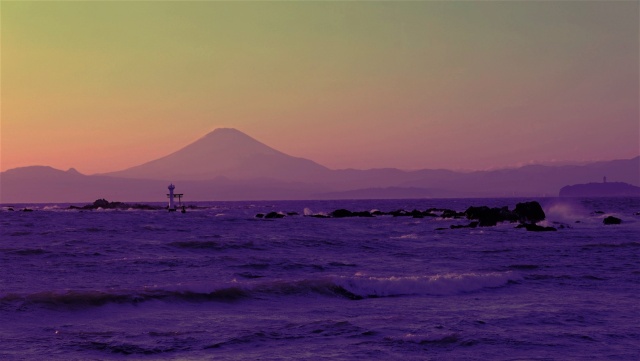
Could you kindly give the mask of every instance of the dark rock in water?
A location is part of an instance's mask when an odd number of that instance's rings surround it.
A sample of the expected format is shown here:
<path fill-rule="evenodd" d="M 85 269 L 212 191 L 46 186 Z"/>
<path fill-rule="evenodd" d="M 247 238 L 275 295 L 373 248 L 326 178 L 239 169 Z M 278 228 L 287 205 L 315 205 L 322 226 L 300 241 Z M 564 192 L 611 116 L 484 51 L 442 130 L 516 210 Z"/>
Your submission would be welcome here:
<path fill-rule="evenodd" d="M 296 212 L 287 212 L 287 215 L 292 216 L 300 215 Z"/>
<path fill-rule="evenodd" d="M 397 211 L 392 211 L 388 213 L 394 217 L 411 216 L 411 214 L 405 210 L 395 210 Z"/>
<path fill-rule="evenodd" d="M 358 212 L 353 212 L 353 216 L 358 217 L 375 217 L 368 211 L 362 211 Z"/>
<path fill-rule="evenodd" d="M 350 211 L 346 209 L 337 209 L 330 213 L 330 216 L 336 218 L 353 217 L 353 213 Z"/>
<path fill-rule="evenodd" d="M 540 204 L 534 200 L 530 202 L 518 203 L 515 208 L 513 212 L 518 216 L 518 220 L 522 223 L 532 223 L 534 224 L 545 219 L 546 216 Z"/>
<path fill-rule="evenodd" d="M 611 216 L 607 216 L 603 221 L 604 224 L 607 225 L 612 225 L 621 224 L 622 222 L 623 221 L 619 218 Z"/>
<path fill-rule="evenodd" d="M 14 211 L 14 208 L 8 208 L 8 211 Z"/>
<path fill-rule="evenodd" d="M 147 205 L 148 204 L 135 204 L 131 205 L 126 203 L 120 202 L 110 202 L 105 199 L 98 199 L 91 204 L 80 207 L 71 205 L 67 209 L 86 210 L 95 210 L 100 208 L 105 209 L 127 209 L 152 210 L 159 210 L 166 209 L 167 207 Z M 191 208 L 191 206 L 188 207 Z"/>
<path fill-rule="evenodd" d="M 95 201 L 94 200 L 92 207 L 95 208 L 110 208 L 115 206 L 115 204 L 112 205 L 110 202 L 105 199 L 99 199 Z"/>
<path fill-rule="evenodd" d="M 557 225 L 557 229 L 565 229 L 565 228 L 569 229 L 573 228 L 569 225 L 564 223 L 558 222 L 553 222 L 554 225 Z"/>
<path fill-rule="evenodd" d="M 443 227 L 440 227 L 435 229 L 437 231 L 448 230 L 448 229 Z"/>
<path fill-rule="evenodd" d="M 286 215 L 275 212 L 270 212 L 263 217 L 266 219 L 275 219 L 284 218 L 285 216 Z"/>
<path fill-rule="evenodd" d="M 448 209 L 444 209 L 443 211 L 442 209 L 442 213 L 441 217 L 444 218 L 460 218 L 464 216 L 466 214 L 458 212 Z"/>
<path fill-rule="evenodd" d="M 263 213 L 259 213 L 254 216 L 257 218 L 264 218 L 265 215 Z"/>
<path fill-rule="evenodd" d="M 330 213 L 330 217 L 336 218 L 355 217 L 374 217 L 374 216 L 371 212 L 367 211 L 362 211 L 354 212 L 344 209 L 338 209 Z"/>
<path fill-rule="evenodd" d="M 536 224 L 528 224 L 524 223 L 526 224 L 521 224 L 516 227 L 517 228 L 524 228 L 528 231 L 536 232 L 555 231 L 557 231 L 557 229 L 553 227 L 546 227 L 540 226 Z"/>
<path fill-rule="evenodd" d="M 450 228 L 453 229 L 470 228 L 477 228 L 480 222 L 476 221 L 475 221 L 470 223 L 467 225 L 451 225 Z"/>
<path fill-rule="evenodd" d="M 509 211 L 507 207 L 497 208 L 490 208 L 486 206 L 476 207 L 471 206 L 464 213 L 467 219 L 474 219 L 479 221 L 479 227 L 495 226 L 498 222 L 502 222 L 507 221 L 514 222 L 517 220 L 517 216 L 513 212 Z"/>
<path fill-rule="evenodd" d="M 33 210 L 28 208 L 25 208 L 21 211 L 26 212 L 33 212 Z"/>
<path fill-rule="evenodd" d="M 464 213 L 468 220 L 469 219 L 475 219 L 480 220 L 481 218 L 484 220 L 488 220 L 492 215 L 491 209 L 489 207 L 485 206 L 477 207 L 472 206 L 467 208 L 467 209 Z"/>

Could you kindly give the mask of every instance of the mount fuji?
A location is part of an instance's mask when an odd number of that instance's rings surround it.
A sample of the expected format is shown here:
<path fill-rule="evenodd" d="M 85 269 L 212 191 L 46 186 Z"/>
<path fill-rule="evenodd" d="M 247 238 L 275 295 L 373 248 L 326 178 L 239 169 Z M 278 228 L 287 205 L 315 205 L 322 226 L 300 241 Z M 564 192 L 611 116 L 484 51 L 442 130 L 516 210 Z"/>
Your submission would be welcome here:
<path fill-rule="evenodd" d="M 229 128 L 219 128 L 179 150 L 164 157 L 120 171 L 103 174 L 108 176 L 138 179 L 195 180 L 206 180 L 221 177 L 244 180 L 251 179 L 272 179 L 286 181 L 312 181 L 317 178 L 327 176 L 331 171 L 327 168 L 310 160 L 290 156 L 272 148 L 235 129 Z"/>
<path fill-rule="evenodd" d="M 524 197 L 557 196 L 560 189 L 566 185 L 597 181 L 605 176 L 612 181 L 640 185 L 640 157 L 577 165 L 550 166 L 532 165 L 516 168 L 462 173 L 443 169 L 407 171 L 391 168 L 361 170 L 353 169 L 331 170 L 311 160 L 290 156 L 266 145 L 235 129 L 224 128 L 214 130 L 192 143 L 166 156 L 137 166 L 114 172 L 90 175 L 84 175 L 72 169 L 64 171 L 42 166 L 16 168 L 0 173 L 0 203 L 88 202 L 101 198 L 117 201 L 165 201 L 166 186 L 173 181 L 188 201 L 277 200 L 300 199 L 379 199 L 402 198 Z"/>

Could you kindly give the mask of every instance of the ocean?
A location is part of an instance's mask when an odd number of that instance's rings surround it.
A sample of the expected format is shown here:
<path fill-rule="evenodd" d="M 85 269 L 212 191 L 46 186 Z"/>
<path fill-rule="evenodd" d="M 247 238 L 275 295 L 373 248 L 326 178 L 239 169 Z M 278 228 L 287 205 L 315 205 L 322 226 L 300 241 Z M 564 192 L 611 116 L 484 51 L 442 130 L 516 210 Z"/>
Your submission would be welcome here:
<path fill-rule="evenodd" d="M 457 199 L 316 201 L 202 202 L 185 213 L 154 210 L 78 210 L 59 203 L 0 206 L 0 360 L 355 360 L 639 360 L 640 350 L 640 198 L 578 199 L 543 198 L 539 199 Z M 539 200 L 548 218 L 541 224 L 558 228 L 557 232 L 529 232 L 508 222 L 492 227 L 449 229 L 450 225 L 467 224 L 465 219 L 396 217 L 310 218 L 342 208 L 354 211 L 443 208 L 463 211 L 470 206 L 514 206 L 523 200 Z M 287 216 L 279 219 L 255 218 L 257 213 L 281 212 Z M 603 225 L 603 218 L 612 215 L 623 220 L 620 225 Z"/>

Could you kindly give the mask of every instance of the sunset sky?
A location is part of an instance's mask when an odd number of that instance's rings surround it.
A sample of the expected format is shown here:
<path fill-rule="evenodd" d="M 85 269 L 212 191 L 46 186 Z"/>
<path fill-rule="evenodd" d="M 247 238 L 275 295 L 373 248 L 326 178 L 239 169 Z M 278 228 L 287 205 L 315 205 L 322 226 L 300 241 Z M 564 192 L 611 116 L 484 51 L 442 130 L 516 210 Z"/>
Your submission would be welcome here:
<path fill-rule="evenodd" d="M 330 168 L 419 168 L 486 169 L 535 163 L 602 160 L 633 157 L 640 154 L 639 69 L 639 1 L 377 1 L 249 2 L 173 1 L 63 1 L 41 2 L 1 1 L 1 170 L 30 165 L 47 165 L 62 169 L 73 167 L 85 174 L 120 170 L 169 154 L 219 127 L 233 127 L 287 154 L 311 159 Z"/>

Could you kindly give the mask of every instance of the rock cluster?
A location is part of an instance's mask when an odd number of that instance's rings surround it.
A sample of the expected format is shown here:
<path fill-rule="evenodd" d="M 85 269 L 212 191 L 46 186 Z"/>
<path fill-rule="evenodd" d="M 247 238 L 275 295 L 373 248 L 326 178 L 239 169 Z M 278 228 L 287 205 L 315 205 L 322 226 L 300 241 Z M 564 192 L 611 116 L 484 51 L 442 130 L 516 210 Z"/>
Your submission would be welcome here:
<path fill-rule="evenodd" d="M 411 211 L 403 210 L 398 210 L 387 212 L 377 210 L 371 211 L 352 211 L 345 209 L 337 209 L 331 212 L 327 215 L 322 214 L 310 215 L 308 217 L 325 218 L 373 217 L 382 216 L 405 217 L 419 218 L 432 217 L 459 219 L 465 218 L 473 222 L 466 225 L 451 225 L 450 229 L 485 227 L 495 226 L 501 222 L 520 223 L 519 228 L 524 228 L 529 231 L 556 231 L 555 227 L 543 227 L 536 224 L 546 218 L 545 214 L 540 204 L 535 201 L 516 204 L 515 210 L 509 210 L 508 207 L 496 207 L 492 208 L 485 206 L 476 207 L 474 206 L 468 208 L 463 212 L 458 212 L 453 210 L 447 209 L 432 208 L 422 211 L 415 209 Z M 285 213 L 271 212 L 265 215 L 260 213 L 255 216 L 264 219 L 285 218 Z"/>
<path fill-rule="evenodd" d="M 267 215 L 261 213 L 257 214 L 256 217 L 257 218 L 274 219 L 283 218 L 285 217 L 285 214 L 276 212 L 270 212 L 266 214 Z"/>
<path fill-rule="evenodd" d="M 509 210 L 508 207 L 495 208 L 490 208 L 486 206 L 476 207 L 469 207 L 464 213 L 467 219 L 472 220 L 477 220 L 480 227 L 494 226 L 501 222 L 509 222 L 513 223 L 518 222 L 522 224 L 535 224 L 545 219 L 546 217 L 542 208 L 538 202 L 533 201 L 531 202 L 518 203 L 513 211 Z"/>
<path fill-rule="evenodd" d="M 152 210 L 161 210 L 167 208 L 160 206 L 155 206 L 143 204 L 129 204 L 121 202 L 110 202 L 105 199 L 99 199 L 90 204 L 80 207 L 71 205 L 68 209 L 91 210 L 95 210 L 100 208 L 105 209 L 129 209 Z"/>

